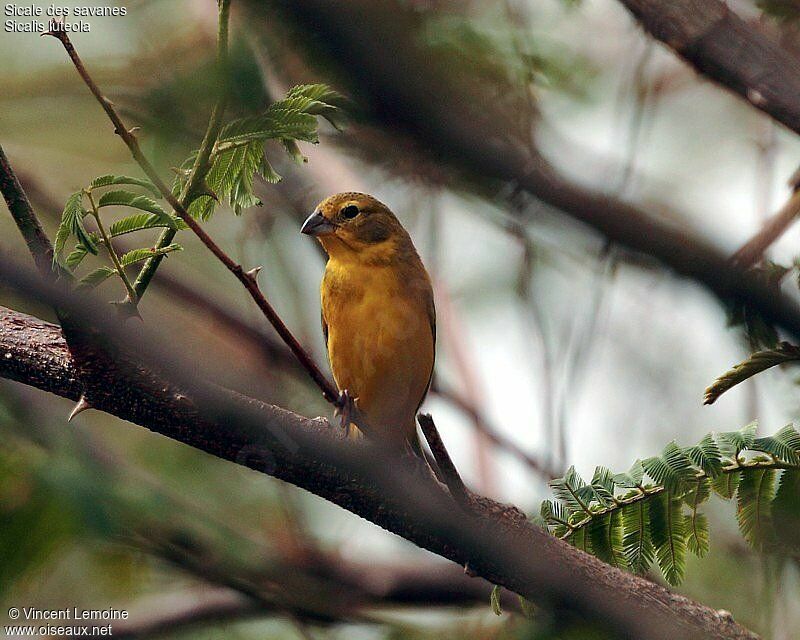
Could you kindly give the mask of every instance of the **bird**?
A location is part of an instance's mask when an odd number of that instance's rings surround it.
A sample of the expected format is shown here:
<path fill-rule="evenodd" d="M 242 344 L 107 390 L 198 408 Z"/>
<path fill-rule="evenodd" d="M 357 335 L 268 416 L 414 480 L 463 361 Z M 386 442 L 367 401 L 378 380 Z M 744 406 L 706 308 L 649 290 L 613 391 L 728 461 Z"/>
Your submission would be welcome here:
<path fill-rule="evenodd" d="M 422 458 L 422 451 L 416 428 L 416 415 L 430 387 L 435 361 L 436 322 L 433 290 L 430 278 L 408 233 L 389 207 L 370 195 L 356 192 L 334 194 L 320 202 L 301 227 L 301 232 L 317 238 L 328 257 L 320 288 L 322 328 L 332 373 L 344 403 L 353 402 L 361 419 L 357 426 L 346 421 L 347 432 L 354 437 L 366 436 L 396 450 L 404 449 Z"/>

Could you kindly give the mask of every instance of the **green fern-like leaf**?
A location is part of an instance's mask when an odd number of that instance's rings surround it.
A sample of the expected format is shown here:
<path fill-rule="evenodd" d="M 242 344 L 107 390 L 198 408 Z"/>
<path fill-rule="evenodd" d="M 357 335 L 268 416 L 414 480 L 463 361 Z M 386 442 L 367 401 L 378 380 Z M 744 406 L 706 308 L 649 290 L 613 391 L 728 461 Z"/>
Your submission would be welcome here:
<path fill-rule="evenodd" d="M 711 483 L 713 490 L 721 497 L 730 500 L 736 493 L 741 477 L 741 472 L 736 471 L 723 474 L 713 479 Z"/>
<path fill-rule="evenodd" d="M 795 464 L 800 463 L 800 456 L 798 456 L 798 450 L 800 450 L 800 434 L 794 429 L 793 425 L 790 424 L 784 427 L 773 436 L 761 437 L 755 439 L 752 445 L 753 449 L 767 453 L 784 462 Z"/>
<path fill-rule="evenodd" d="M 129 176 L 119 175 L 112 175 L 110 174 L 97 177 L 91 183 L 91 188 L 97 188 L 115 185 L 120 185 L 137 186 L 145 189 L 152 193 L 155 197 L 160 197 L 160 193 L 157 187 L 149 180 Z"/>
<path fill-rule="evenodd" d="M 84 227 L 83 219 L 86 213 L 82 203 L 83 192 L 76 192 L 69 197 L 62 213 L 61 222 L 56 235 L 54 250 L 54 262 L 59 259 L 70 236 L 74 235 L 81 246 L 85 247 L 88 252 L 96 255 L 98 251 L 97 243 Z"/>
<path fill-rule="evenodd" d="M 722 454 L 717 443 L 712 434 L 707 434 L 697 446 L 688 447 L 685 451 L 692 462 L 711 478 L 718 476 L 721 473 L 723 465 Z"/>
<path fill-rule="evenodd" d="M 613 479 L 615 484 L 624 488 L 638 488 L 642 483 L 644 475 L 644 468 L 640 460 L 636 460 L 629 471 L 625 473 L 616 474 Z"/>
<path fill-rule="evenodd" d="M 708 551 L 710 538 L 708 524 L 705 514 L 699 512 L 700 506 L 709 498 L 711 491 L 711 481 L 707 478 L 699 478 L 693 488 L 683 496 L 683 501 L 690 508 L 690 513 L 685 516 L 685 529 L 687 533 L 687 546 L 690 551 L 699 557 L 703 557 Z"/>
<path fill-rule="evenodd" d="M 300 97 L 310 101 L 304 108 L 307 113 L 320 116 L 329 121 L 336 129 L 341 130 L 343 126 L 341 106 L 344 101 L 343 96 L 324 84 L 307 84 L 293 87 L 286 95 L 287 101 Z"/>
<path fill-rule="evenodd" d="M 588 526 L 588 531 L 593 552 L 597 557 L 611 565 L 621 569 L 628 568 L 623 545 L 623 527 L 621 511 L 617 510 L 594 518 Z"/>
<path fill-rule="evenodd" d="M 597 467 L 595 470 L 591 483 L 590 483 L 597 501 L 604 506 L 611 506 L 615 504 L 615 491 L 614 474 L 608 469 L 604 467 Z"/>
<path fill-rule="evenodd" d="M 743 474 L 738 489 L 737 518 L 742 535 L 754 548 L 761 549 L 772 543 L 771 514 L 772 501 L 775 495 L 776 479 L 776 471 L 768 469 L 752 469 Z"/>
<path fill-rule="evenodd" d="M 109 233 L 111 237 L 115 237 L 143 230 L 155 228 L 164 228 L 168 227 L 160 215 L 149 213 L 141 213 L 125 217 L 112 223 L 109 228 Z M 180 218 L 172 217 L 172 228 L 181 230 L 187 228 L 186 224 Z"/>
<path fill-rule="evenodd" d="M 685 522 L 684 526 L 688 534 L 686 542 L 688 550 L 695 555 L 702 558 L 707 554 L 710 546 L 710 535 L 707 517 L 704 513 L 695 511 L 685 516 Z"/>
<path fill-rule="evenodd" d="M 553 480 L 549 483 L 554 495 L 557 499 L 561 500 L 569 514 L 580 512 L 590 515 L 588 498 L 591 497 L 585 493 L 587 485 L 572 465 L 563 478 Z"/>
<path fill-rule="evenodd" d="M 254 176 L 259 174 L 268 182 L 278 182 L 281 178 L 266 158 L 264 144 L 269 140 L 278 140 L 295 160 L 305 162 L 297 141 L 314 143 L 318 141 L 318 117 L 326 118 L 335 126 L 339 127 L 341 111 L 338 105 L 342 100 L 340 95 L 325 85 L 298 85 L 288 92 L 285 98 L 270 105 L 263 113 L 234 121 L 224 127 L 216 143 L 210 170 L 206 176 L 206 184 L 210 193 L 196 194 L 189 206 L 189 214 L 205 220 L 212 215 L 218 202 L 228 203 L 237 215 L 247 208 L 261 204 L 253 192 Z M 183 164 L 172 193 L 179 194 L 184 186 L 196 154 L 192 154 Z"/>
<path fill-rule="evenodd" d="M 116 274 L 115 270 L 111 268 L 103 266 L 96 269 L 80 279 L 78 286 L 81 288 L 91 289 L 97 286 L 112 276 Z"/>
<path fill-rule="evenodd" d="M 113 190 L 105 193 L 101 196 L 97 204 L 98 208 L 110 206 L 125 206 L 141 210 L 156 215 L 162 222 L 166 226 L 173 228 L 174 220 L 165 210 L 152 199 L 146 196 L 123 190 Z"/>
<path fill-rule="evenodd" d="M 720 433 L 718 439 L 722 453 L 735 460 L 743 450 L 752 448 L 754 443 L 757 429 L 757 422 L 752 422 L 738 431 Z"/>
<path fill-rule="evenodd" d="M 677 491 L 680 487 L 693 481 L 697 476 L 691 460 L 677 444 L 673 441 L 665 447 L 660 457 L 648 458 L 642 462 L 644 469 L 653 480 L 670 491 Z"/>
<path fill-rule="evenodd" d="M 148 259 L 158 255 L 165 255 L 173 252 L 183 250 L 182 246 L 173 242 L 168 246 L 156 249 L 148 248 L 136 249 L 128 252 L 120 257 L 120 263 L 124 266 L 128 266 Z"/>
<path fill-rule="evenodd" d="M 655 549 L 652 543 L 650 528 L 649 501 L 645 500 L 640 500 L 632 504 L 625 506 L 622 511 L 623 517 L 623 550 L 629 567 L 634 573 L 643 574 L 649 569 L 655 557 Z"/>
<path fill-rule="evenodd" d="M 672 496 L 669 492 L 663 492 L 653 497 L 650 501 L 650 508 L 651 536 L 656 552 L 656 559 L 664 577 L 671 585 L 677 585 L 683 578 L 685 572 L 686 542 L 685 524 L 682 512 L 681 500 Z"/>
<path fill-rule="evenodd" d="M 541 504 L 540 514 L 542 518 L 547 525 L 553 535 L 558 537 L 562 537 L 566 534 L 570 527 L 568 521 L 569 514 L 565 512 L 564 505 L 560 502 L 555 502 L 547 500 Z"/>
<path fill-rule="evenodd" d="M 575 547 L 587 553 L 592 553 L 591 541 L 586 526 L 573 532 L 567 540 Z"/>

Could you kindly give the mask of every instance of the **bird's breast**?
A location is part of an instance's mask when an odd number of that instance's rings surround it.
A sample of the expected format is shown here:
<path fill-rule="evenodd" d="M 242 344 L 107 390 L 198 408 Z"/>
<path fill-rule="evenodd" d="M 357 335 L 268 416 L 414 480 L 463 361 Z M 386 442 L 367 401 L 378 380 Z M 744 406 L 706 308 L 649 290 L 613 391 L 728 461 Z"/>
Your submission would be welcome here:
<path fill-rule="evenodd" d="M 371 421 L 382 422 L 396 420 L 413 424 L 414 415 L 425 394 L 433 366 L 434 342 L 430 313 L 430 285 L 426 274 L 422 273 L 420 282 L 402 275 L 392 268 L 360 267 L 356 265 L 342 266 L 329 262 L 321 288 L 323 315 L 328 327 L 328 352 L 333 373 L 339 388 L 348 390 Z"/>

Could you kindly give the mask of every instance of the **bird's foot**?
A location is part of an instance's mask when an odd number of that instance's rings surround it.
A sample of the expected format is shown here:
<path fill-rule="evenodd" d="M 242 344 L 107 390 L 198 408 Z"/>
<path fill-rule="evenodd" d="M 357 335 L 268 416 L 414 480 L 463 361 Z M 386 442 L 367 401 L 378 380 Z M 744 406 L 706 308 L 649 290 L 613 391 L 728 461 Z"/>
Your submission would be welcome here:
<path fill-rule="evenodd" d="M 349 431 L 350 426 L 353 422 L 357 422 L 356 417 L 359 413 L 354 400 L 347 390 L 342 390 L 335 405 L 335 415 L 340 417 L 340 427 Z"/>

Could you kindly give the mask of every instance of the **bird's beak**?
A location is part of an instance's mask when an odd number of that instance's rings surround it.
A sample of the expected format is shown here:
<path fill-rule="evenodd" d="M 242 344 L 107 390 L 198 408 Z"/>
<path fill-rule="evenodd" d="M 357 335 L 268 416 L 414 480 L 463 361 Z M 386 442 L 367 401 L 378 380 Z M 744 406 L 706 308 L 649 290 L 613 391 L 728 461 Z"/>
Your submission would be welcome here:
<path fill-rule="evenodd" d="M 335 225 L 321 214 L 320 212 L 314 212 L 306 219 L 301 228 L 301 233 L 313 236 L 318 236 L 330 234 L 335 230 Z"/>

